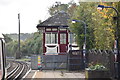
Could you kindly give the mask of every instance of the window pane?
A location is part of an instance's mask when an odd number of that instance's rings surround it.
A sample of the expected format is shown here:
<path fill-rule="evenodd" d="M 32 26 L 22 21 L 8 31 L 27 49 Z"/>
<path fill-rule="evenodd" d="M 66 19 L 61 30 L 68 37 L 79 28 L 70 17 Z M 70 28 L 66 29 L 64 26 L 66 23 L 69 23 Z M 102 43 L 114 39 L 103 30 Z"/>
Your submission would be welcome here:
<path fill-rule="evenodd" d="M 47 28 L 46 31 L 51 31 L 51 28 Z"/>
<path fill-rule="evenodd" d="M 57 31 L 57 28 L 53 28 L 52 31 Z"/>
<path fill-rule="evenodd" d="M 66 44 L 66 33 L 62 33 L 61 35 L 60 33 L 60 44 Z"/>
<path fill-rule="evenodd" d="M 46 44 L 57 44 L 58 43 L 57 40 L 58 42 L 58 37 L 57 33 L 46 33 L 46 37 L 45 41 L 46 39 Z"/>
<path fill-rule="evenodd" d="M 64 28 L 60 28 L 61 31 L 66 31 L 66 29 Z"/>
<path fill-rule="evenodd" d="M 76 41 L 75 34 L 71 33 L 71 35 L 69 32 L 69 39 L 68 37 L 69 43 L 71 42 L 72 43 L 76 43 Z M 70 39 L 71 37 L 71 41 Z"/>
<path fill-rule="evenodd" d="M 51 33 L 46 33 L 46 38 L 45 41 L 46 39 L 46 44 L 51 44 Z"/>
<path fill-rule="evenodd" d="M 55 44 L 57 43 L 58 39 L 57 33 L 52 33 L 52 43 Z"/>

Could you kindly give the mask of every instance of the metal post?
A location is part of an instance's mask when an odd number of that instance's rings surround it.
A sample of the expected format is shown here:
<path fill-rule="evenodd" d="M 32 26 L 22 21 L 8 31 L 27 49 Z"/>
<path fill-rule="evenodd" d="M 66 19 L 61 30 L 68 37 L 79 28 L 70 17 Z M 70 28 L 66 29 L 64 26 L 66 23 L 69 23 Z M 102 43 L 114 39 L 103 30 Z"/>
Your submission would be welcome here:
<path fill-rule="evenodd" d="M 118 36 L 119 32 L 118 34 L 119 28 L 118 29 L 119 25 L 119 13 L 117 9 L 111 6 L 98 5 L 98 9 L 101 10 L 105 8 L 110 8 L 114 9 L 115 13 L 116 11 L 117 17 L 116 27 L 115 36 L 115 41 L 116 47 L 115 45 L 116 50 L 115 51 L 115 59 L 116 57 L 115 62 L 115 76 L 117 79 L 118 80 L 119 80 L 120 76 L 120 59 L 119 46 L 119 34 Z"/>
<path fill-rule="evenodd" d="M 83 46 L 86 52 L 86 23 L 84 21 L 80 20 L 72 20 L 73 23 L 78 22 L 82 22 L 84 25 L 84 42 Z"/>
<path fill-rule="evenodd" d="M 85 67 L 85 69 L 87 65 L 86 60 L 86 23 L 84 21 L 80 20 L 73 20 L 74 22 L 72 23 L 78 22 L 82 22 L 84 25 L 84 38 L 83 51 L 83 55 Z"/>
<path fill-rule="evenodd" d="M 119 32 L 118 34 L 119 27 L 118 29 L 119 23 L 118 24 L 119 20 L 119 15 L 117 10 L 113 8 L 116 12 L 117 13 L 117 17 L 116 30 L 116 35 L 117 47 L 117 79 L 119 79 L 120 77 L 120 59 L 119 46 L 119 34 L 118 36 Z"/>
<path fill-rule="evenodd" d="M 86 60 L 86 24 L 83 20 L 82 22 L 84 23 L 84 40 L 83 49 L 83 53 L 84 61 L 85 69 L 87 65 Z"/>
<path fill-rule="evenodd" d="M 84 23 L 84 40 L 83 49 L 84 51 L 82 52 L 86 54 L 86 24 L 83 20 L 82 22 Z"/>
<path fill-rule="evenodd" d="M 71 51 L 72 49 L 72 32 L 70 32 L 70 45 L 69 46 Z"/>
<path fill-rule="evenodd" d="M 21 56 L 20 47 L 20 12 L 18 15 L 18 58 L 22 57 Z"/>
<path fill-rule="evenodd" d="M 85 69 L 87 66 L 87 64 L 86 61 L 87 63 L 86 59 L 87 61 L 86 56 L 86 23 L 84 21 L 80 20 L 78 20 L 84 24 L 84 40 L 83 49 L 83 53 L 84 65 Z"/>
<path fill-rule="evenodd" d="M 117 60 L 115 62 L 115 70 L 116 68 L 115 72 L 116 70 L 116 75 L 115 75 L 118 80 L 119 80 L 120 76 L 120 67 L 119 69 L 120 65 L 120 59 L 119 46 L 119 34 L 118 36 L 119 32 L 118 34 L 119 26 L 119 13 L 117 9 L 113 7 L 109 6 L 105 6 L 105 8 L 110 8 L 114 9 L 117 15 L 116 29 L 115 38 L 116 42 L 116 46 L 117 54 L 116 52 Z"/>
<path fill-rule="evenodd" d="M 117 54 L 119 54 L 119 40 L 118 31 L 119 27 L 118 29 L 119 23 L 119 13 L 117 9 L 113 7 L 109 6 L 104 6 L 104 8 L 110 8 L 114 9 L 117 15 L 117 16 L 116 29 L 115 37 L 116 39 L 117 47 L 116 45 L 117 50 Z"/>

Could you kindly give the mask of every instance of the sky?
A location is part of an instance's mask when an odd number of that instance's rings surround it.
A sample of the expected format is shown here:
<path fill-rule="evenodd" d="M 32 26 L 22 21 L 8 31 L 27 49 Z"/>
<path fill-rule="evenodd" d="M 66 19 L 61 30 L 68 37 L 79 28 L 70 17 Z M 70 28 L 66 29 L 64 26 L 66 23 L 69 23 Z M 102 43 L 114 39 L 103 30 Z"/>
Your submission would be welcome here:
<path fill-rule="evenodd" d="M 56 1 L 60 1 L 62 3 L 67 3 L 71 1 L 72 0 L 0 0 L 0 33 L 6 34 L 7 33 L 18 33 L 18 13 L 20 13 L 20 24 L 21 30 L 20 28 L 21 33 L 32 33 L 37 31 L 36 25 L 37 26 L 39 20 L 45 21 L 43 20 L 45 20 L 49 17 L 48 8 L 53 5 Z M 77 1 L 79 0 L 75 0 L 75 2 Z"/>
<path fill-rule="evenodd" d="M 45 21 L 43 20 L 45 20 L 49 17 L 48 8 L 53 5 L 56 1 L 60 1 L 62 3 L 67 3 L 71 1 L 72 0 L 0 0 L 0 33 L 6 34 L 7 33 L 18 33 L 18 13 L 20 13 L 20 17 L 21 23 L 20 21 L 21 25 L 20 23 L 21 30 L 20 28 L 21 33 L 32 33 L 37 31 L 36 25 L 37 26 L 39 20 Z M 77 3 L 78 3 L 79 0 L 73 0 Z M 80 1 L 84 1 L 86 0 L 82 0 Z M 92 1 L 94 0 L 90 0 Z M 101 1 L 103 0 L 99 0 Z"/>

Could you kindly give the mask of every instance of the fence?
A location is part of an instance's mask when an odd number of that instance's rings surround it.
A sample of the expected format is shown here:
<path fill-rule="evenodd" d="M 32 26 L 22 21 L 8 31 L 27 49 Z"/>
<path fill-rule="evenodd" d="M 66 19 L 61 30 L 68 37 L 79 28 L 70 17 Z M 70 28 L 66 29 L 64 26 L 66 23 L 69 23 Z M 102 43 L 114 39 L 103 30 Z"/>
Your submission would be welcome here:
<path fill-rule="evenodd" d="M 108 50 L 89 50 L 87 53 L 88 67 L 90 63 L 91 64 L 92 62 L 92 64 L 99 63 L 103 64 L 105 67 L 109 69 L 110 76 L 114 77 L 115 75 L 114 61 L 114 52 L 111 50 L 112 51 Z"/>
<path fill-rule="evenodd" d="M 42 69 L 54 69 L 52 70 L 58 69 L 62 69 L 75 70 L 79 70 L 84 69 L 84 63 L 82 50 L 71 50 L 73 51 L 68 51 L 70 52 L 63 55 L 41 55 L 41 63 Z M 38 64 L 39 60 L 38 62 L 38 55 L 33 55 L 31 58 L 31 68 L 34 69 L 38 69 L 39 65 Z"/>
<path fill-rule="evenodd" d="M 31 58 L 31 69 L 33 69 L 37 70 L 38 68 L 38 55 L 32 55 Z"/>
<path fill-rule="evenodd" d="M 81 70 L 85 68 L 83 56 L 83 51 L 81 50 L 70 50 L 68 56 L 68 70 L 71 70 L 69 71 L 74 70 Z"/>
<path fill-rule="evenodd" d="M 45 69 L 66 69 L 67 67 L 67 55 L 42 55 L 42 68 Z"/>

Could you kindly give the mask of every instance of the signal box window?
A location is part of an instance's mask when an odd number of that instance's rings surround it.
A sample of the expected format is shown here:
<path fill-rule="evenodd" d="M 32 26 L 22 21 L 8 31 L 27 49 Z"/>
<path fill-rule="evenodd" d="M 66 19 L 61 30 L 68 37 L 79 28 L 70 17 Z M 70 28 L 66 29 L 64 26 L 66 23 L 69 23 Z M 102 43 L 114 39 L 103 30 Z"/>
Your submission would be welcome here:
<path fill-rule="evenodd" d="M 60 44 L 66 44 L 66 33 L 61 33 L 60 36 Z"/>
<path fill-rule="evenodd" d="M 58 38 L 58 37 L 57 33 L 46 33 L 46 37 L 45 41 L 46 39 L 46 44 L 57 44 Z"/>

